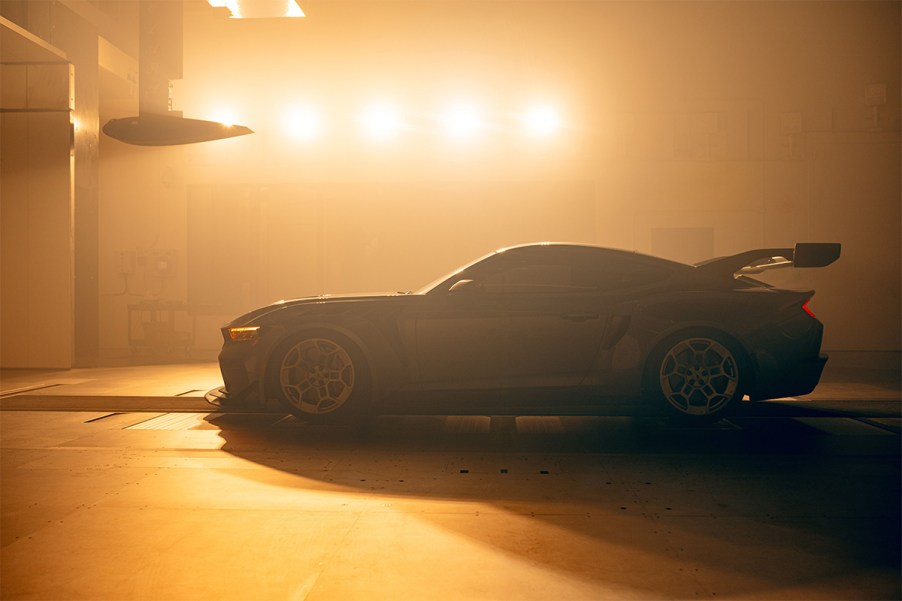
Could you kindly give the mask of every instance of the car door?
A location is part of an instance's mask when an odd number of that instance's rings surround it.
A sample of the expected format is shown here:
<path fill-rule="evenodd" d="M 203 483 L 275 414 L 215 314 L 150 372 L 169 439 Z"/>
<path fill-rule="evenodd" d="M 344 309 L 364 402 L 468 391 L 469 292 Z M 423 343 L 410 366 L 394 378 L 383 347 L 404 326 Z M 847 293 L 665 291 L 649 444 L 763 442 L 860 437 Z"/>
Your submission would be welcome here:
<path fill-rule="evenodd" d="M 416 390 L 555 389 L 565 392 L 576 387 L 600 389 L 612 380 L 611 349 L 627 334 L 635 299 L 665 279 L 670 270 L 623 252 L 580 246 L 536 245 L 502 251 L 456 274 L 432 290 L 407 318 L 414 330 L 414 382 Z"/>
<path fill-rule="evenodd" d="M 495 291 L 489 291 L 473 280 L 461 276 L 458 285 L 452 289 L 429 295 L 418 304 L 415 314 L 411 316 L 415 332 L 415 358 L 414 379 L 418 388 L 434 390 L 463 390 L 499 388 L 503 386 L 507 364 L 508 345 L 506 316 L 500 295 Z"/>
<path fill-rule="evenodd" d="M 537 247 L 511 250 L 463 272 L 442 292 L 430 295 L 417 309 L 416 333 L 419 380 L 431 388 L 452 389 L 485 389 L 577 386 L 585 379 L 596 357 L 608 322 L 603 293 L 568 252 Z"/>
<path fill-rule="evenodd" d="M 597 355 L 608 321 L 608 312 L 601 290 L 579 279 L 580 267 L 574 264 L 571 257 L 558 253 L 512 266 L 495 276 L 500 290 L 501 302 L 506 318 L 506 378 L 509 386 L 517 388 L 550 387 L 567 387 L 579 385 L 590 370 Z"/>

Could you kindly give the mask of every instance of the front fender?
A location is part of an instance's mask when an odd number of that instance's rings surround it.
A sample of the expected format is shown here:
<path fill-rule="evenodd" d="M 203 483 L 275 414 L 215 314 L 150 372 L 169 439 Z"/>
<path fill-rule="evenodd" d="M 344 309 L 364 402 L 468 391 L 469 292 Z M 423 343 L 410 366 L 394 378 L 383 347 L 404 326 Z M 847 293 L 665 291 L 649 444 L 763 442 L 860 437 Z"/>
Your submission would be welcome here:
<path fill-rule="evenodd" d="M 375 403 L 400 386 L 406 375 L 406 363 L 383 331 L 370 321 L 362 319 L 353 319 L 341 322 L 310 320 L 287 327 L 283 326 L 272 326 L 273 337 L 261 355 L 262 359 L 257 367 L 257 379 L 260 397 L 266 405 L 270 403 L 266 389 L 268 369 L 281 345 L 291 338 L 303 336 L 306 331 L 322 337 L 332 333 L 351 342 L 364 358 L 370 385 L 369 397 L 371 402 Z"/>

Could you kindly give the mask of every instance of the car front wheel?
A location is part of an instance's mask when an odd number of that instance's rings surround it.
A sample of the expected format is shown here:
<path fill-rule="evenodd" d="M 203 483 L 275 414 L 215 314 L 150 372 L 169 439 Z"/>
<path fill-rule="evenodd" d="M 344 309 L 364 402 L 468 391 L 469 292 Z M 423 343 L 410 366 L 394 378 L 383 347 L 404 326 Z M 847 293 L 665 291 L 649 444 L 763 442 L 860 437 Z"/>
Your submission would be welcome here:
<path fill-rule="evenodd" d="M 665 406 L 671 415 L 701 421 L 720 419 L 729 413 L 742 397 L 745 372 L 741 355 L 725 337 L 709 334 L 679 336 L 661 345 L 650 359 L 646 387 L 649 393 Z"/>
<path fill-rule="evenodd" d="M 341 421 L 360 411 L 365 403 L 365 373 L 362 360 L 353 345 L 330 337 L 312 335 L 292 339 L 274 354 L 270 372 L 270 389 L 274 389 L 282 403 L 297 417 L 317 421 Z"/>

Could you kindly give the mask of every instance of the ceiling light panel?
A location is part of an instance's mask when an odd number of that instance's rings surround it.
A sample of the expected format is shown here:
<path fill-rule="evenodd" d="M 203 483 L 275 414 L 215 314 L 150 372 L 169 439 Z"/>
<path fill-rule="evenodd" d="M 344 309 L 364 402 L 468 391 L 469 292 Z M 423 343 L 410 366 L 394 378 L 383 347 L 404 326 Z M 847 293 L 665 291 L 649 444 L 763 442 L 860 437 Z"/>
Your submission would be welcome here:
<path fill-rule="evenodd" d="M 208 4 L 216 8 L 228 8 L 231 18 L 246 19 L 287 18 L 298 18 L 306 16 L 295 0 L 207 0 Z"/>

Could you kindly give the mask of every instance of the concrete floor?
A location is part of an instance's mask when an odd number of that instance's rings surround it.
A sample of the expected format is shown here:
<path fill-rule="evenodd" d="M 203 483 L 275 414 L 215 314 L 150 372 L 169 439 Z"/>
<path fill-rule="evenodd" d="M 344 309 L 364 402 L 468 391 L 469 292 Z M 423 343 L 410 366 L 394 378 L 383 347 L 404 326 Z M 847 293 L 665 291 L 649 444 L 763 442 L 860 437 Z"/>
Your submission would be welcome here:
<path fill-rule="evenodd" d="M 898 375 L 871 370 L 835 371 L 806 403 L 825 407 L 844 403 L 856 417 L 800 411 L 740 417 L 705 428 L 680 428 L 658 420 L 605 417 L 581 418 L 381 417 L 366 431 L 307 425 L 280 414 L 220 413 L 202 401 L 203 392 L 221 383 L 214 363 L 52 372 L 4 372 L 0 384 L 0 598 L 5 599 L 275 599 L 284 600 L 475 599 L 899 599 L 900 594 L 900 459 Z"/>

